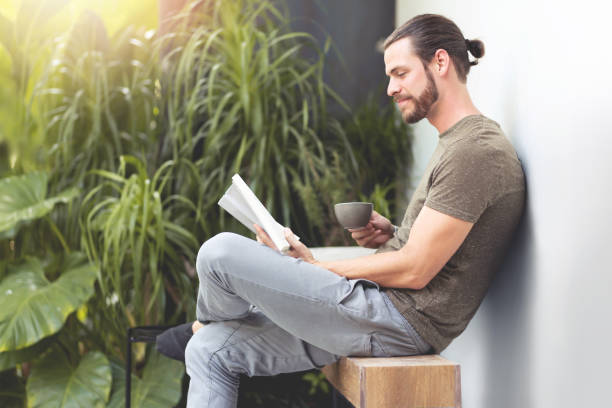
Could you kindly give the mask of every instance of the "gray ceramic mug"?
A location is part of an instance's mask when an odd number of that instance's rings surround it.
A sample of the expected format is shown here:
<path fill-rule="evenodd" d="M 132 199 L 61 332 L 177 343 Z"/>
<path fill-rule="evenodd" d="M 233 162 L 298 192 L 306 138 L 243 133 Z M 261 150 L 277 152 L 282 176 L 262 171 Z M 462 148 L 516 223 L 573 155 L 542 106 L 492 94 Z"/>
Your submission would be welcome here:
<path fill-rule="evenodd" d="M 334 205 L 334 210 L 336 217 L 341 225 L 346 229 L 360 229 L 365 227 L 369 222 L 373 209 L 373 204 L 366 202 L 346 202 L 344 203 L 338 203 Z"/>

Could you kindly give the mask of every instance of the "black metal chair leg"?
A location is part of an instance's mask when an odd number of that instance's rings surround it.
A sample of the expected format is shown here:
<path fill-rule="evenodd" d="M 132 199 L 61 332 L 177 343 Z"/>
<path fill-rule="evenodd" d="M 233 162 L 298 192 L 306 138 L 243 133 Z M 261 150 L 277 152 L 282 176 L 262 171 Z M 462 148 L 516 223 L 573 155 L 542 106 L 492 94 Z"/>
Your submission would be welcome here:
<path fill-rule="evenodd" d="M 332 386 L 332 408 L 339 408 L 338 403 L 339 398 L 338 397 L 338 393 L 334 386 L 333 388 Z"/>
<path fill-rule="evenodd" d="M 125 394 L 126 398 L 125 403 L 125 408 L 131 408 L 131 382 L 132 360 L 132 343 L 140 342 L 151 343 L 155 343 L 156 339 L 156 336 L 169 328 L 174 326 L 140 326 L 140 327 L 127 328 L 126 361 L 126 389 Z"/>
<path fill-rule="evenodd" d="M 125 405 L 126 408 L 131 408 L 131 374 L 132 358 L 131 335 L 131 328 L 128 328 L 127 343 L 127 360 L 126 365 L 127 363 L 126 378 L 126 387 L 125 394 L 126 398 Z"/>

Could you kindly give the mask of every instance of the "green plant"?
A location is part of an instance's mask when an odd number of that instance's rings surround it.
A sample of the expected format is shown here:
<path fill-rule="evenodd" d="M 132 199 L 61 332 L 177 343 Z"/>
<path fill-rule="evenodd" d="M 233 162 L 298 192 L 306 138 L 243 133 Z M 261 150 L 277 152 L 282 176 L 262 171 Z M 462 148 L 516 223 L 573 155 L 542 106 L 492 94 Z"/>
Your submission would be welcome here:
<path fill-rule="evenodd" d="M 24 405 L 25 388 L 23 383 L 17 376 L 13 370 L 0 371 L 0 382 L 3 386 L 0 390 L 0 405 L 7 408 L 22 408 Z"/>
<path fill-rule="evenodd" d="M 353 116 L 347 118 L 342 122 L 334 122 L 329 130 L 337 136 L 330 141 L 329 145 L 334 149 L 326 166 L 318 176 L 309 181 L 294 180 L 294 186 L 304 206 L 309 222 L 317 227 L 323 245 L 351 245 L 355 242 L 338 226 L 333 210 L 334 203 L 359 200 L 373 203 L 376 210 L 383 215 L 391 219 L 399 218 L 407 203 L 402 192 L 406 190 L 408 170 L 411 160 L 411 133 L 392 103 L 382 106 L 371 96 L 367 102 L 357 109 Z M 350 149 L 342 150 L 344 143 L 350 144 Z"/>
<path fill-rule="evenodd" d="M 5 141 L 10 147 L 13 153 L 10 158 L 12 167 L 25 171 L 38 168 L 35 157 L 40 146 L 40 139 L 34 139 L 36 122 L 33 116 L 32 95 L 38 74 L 47 61 L 48 52 L 45 46 L 49 38 L 53 38 L 53 30 L 49 23 L 53 18 L 66 4 L 68 0 L 51 1 L 23 0 L 18 8 L 14 20 L 12 20 L 0 12 L 0 44 L 4 50 L 0 49 L 0 78 L 3 82 L 0 109 L 0 141 Z"/>
<path fill-rule="evenodd" d="M 309 395 L 314 395 L 320 389 L 325 393 L 329 393 L 330 387 L 329 383 L 326 381 L 325 376 L 322 372 L 314 373 L 316 372 L 310 372 L 305 374 L 303 378 L 310 384 Z"/>
<path fill-rule="evenodd" d="M 0 175 L 12 175 L 0 181 L 0 291 L 33 295 L 0 297 L 0 376 L 11 392 L 0 391 L 0 406 L 37 405 L 45 396 L 64 391 L 67 404 L 78 406 L 122 405 L 125 390 L 123 365 L 126 328 L 138 324 L 169 324 L 193 318 L 196 286 L 193 265 L 199 244 L 221 230 L 247 231 L 216 206 L 235 171 L 241 174 L 278 220 L 291 227 L 310 245 L 351 243 L 332 215 L 334 202 L 360 199 L 373 201 L 381 213 L 394 213 L 400 187 L 394 182 L 405 170 L 409 142 L 407 130 L 391 107 L 381 110 L 373 101 L 343 123 L 327 114 L 329 99 L 342 103 L 321 78 L 328 42 L 321 50 L 310 34 L 291 32 L 287 13 L 273 0 L 205 0 L 190 4 L 164 35 L 128 26 L 112 32 L 96 13 L 86 12 L 65 31 L 49 26 L 52 18 L 63 18 L 60 7 L 45 14 L 52 1 L 40 1 L 30 22 L 25 8 L 14 22 L 0 16 L 0 39 L 7 50 L 0 52 L 0 96 L 0 118 L 15 118 L 0 127 Z M 179 399 L 181 366 L 136 346 L 132 406 L 148 406 L 153 399 L 172 405 Z M 308 390 L 317 390 L 316 399 L 326 391 L 321 376 L 287 376 L 296 388 L 280 397 L 270 393 L 252 398 L 268 405 L 306 406 Z M 16 95 L 13 112 L 3 102 L 6 94 L 9 101 Z M 36 24 L 45 28 L 42 36 L 35 32 Z M 21 6 L 34 7 L 31 0 Z"/>
<path fill-rule="evenodd" d="M 112 376 L 108 360 L 103 353 L 93 351 L 84 355 L 77 364 L 71 363 L 63 351 L 54 349 L 39 360 L 34 364 L 26 387 L 28 398 L 28 407 L 46 407 L 51 400 L 54 405 L 64 407 L 77 405 L 100 408 L 104 407 L 110 393 Z"/>
<path fill-rule="evenodd" d="M 50 282 L 47 278 L 41 261 L 36 258 L 27 258 L 9 267 L 7 275 L 0 284 L 0 289 L 4 295 L 0 303 L 0 353 L 22 349 L 33 345 L 42 339 L 51 335 L 60 330 L 69 315 L 82 305 L 93 295 L 93 285 L 96 275 L 96 270 L 90 265 L 83 262 L 83 258 L 73 255 L 67 258 L 58 278 L 54 282 Z"/>
<path fill-rule="evenodd" d="M 37 236 L 41 226 L 54 225 L 51 216 L 58 203 L 65 203 L 75 198 L 76 190 L 72 189 L 59 196 L 46 197 L 47 177 L 42 172 L 0 179 L 0 246 L 6 254 L 0 268 L 0 343 L 0 370 L 3 381 L 11 389 L 0 391 L 1 406 L 22 406 L 27 397 L 28 407 L 44 406 L 48 401 L 61 402 L 61 406 L 89 406 L 104 407 L 111 394 L 111 383 L 120 384 L 120 370 L 111 378 L 111 365 L 104 352 L 111 354 L 120 343 L 107 340 L 121 338 L 130 321 L 113 333 L 113 325 L 102 317 L 115 320 L 122 313 L 104 314 L 106 306 L 99 304 L 107 298 L 95 290 L 94 282 L 103 282 L 99 268 L 88 262 L 83 254 L 71 250 L 62 243 L 58 254 L 53 250 L 58 246 L 42 242 Z M 142 380 L 135 378 L 134 407 L 148 406 L 150 399 L 175 403 L 180 397 L 181 364 L 164 358 L 155 357 L 145 368 Z M 138 183 L 144 174 L 141 163 L 130 157 L 124 162 L 132 162 L 138 169 L 126 188 L 137 196 L 127 204 L 132 209 L 140 203 L 137 198 L 153 198 L 150 207 L 152 218 L 159 216 L 160 205 L 159 194 L 147 186 L 159 186 L 164 183 L 164 172 L 171 164 L 161 169 L 151 183 L 145 179 Z M 163 217 L 155 219 L 163 223 L 166 239 L 192 249 L 194 243 L 180 228 L 165 224 Z M 91 215 L 94 219 L 101 216 L 113 200 L 110 198 Z M 117 384 L 111 402 L 123 401 L 124 390 Z M 142 218 L 134 222 L 156 223 L 144 214 L 136 211 Z M 167 207 L 183 200 L 170 197 L 163 203 Z M 57 241 L 63 241 L 57 227 L 52 236 Z M 132 242 L 143 241 L 138 235 L 125 240 Z M 164 377 L 164 386 L 150 390 Z M 162 255 L 173 256 L 167 248 Z M 34 238 L 38 245 L 30 245 L 29 241 Z M 151 270 L 143 266 L 142 270 L 145 274 Z M 122 221 L 111 216 L 106 220 Z M 137 254 L 150 254 L 136 249 Z"/>
<path fill-rule="evenodd" d="M 325 49 L 320 52 L 313 37 L 305 33 L 297 33 L 288 31 L 288 18 L 277 9 L 274 2 L 263 0 L 242 0 L 238 1 L 208 1 L 203 13 L 190 16 L 190 22 L 202 21 L 193 28 L 187 26 L 188 37 L 180 47 L 181 52 L 169 52 L 163 61 L 166 68 L 162 88 L 168 120 L 163 152 L 172 153 L 174 159 L 183 158 L 193 162 L 200 178 L 187 177 L 194 171 L 185 167 L 184 177 L 178 176 L 181 193 L 198 198 L 202 230 L 209 236 L 224 229 L 237 227 L 221 213 L 221 220 L 216 202 L 226 188 L 233 173 L 239 172 L 274 215 L 284 224 L 289 225 L 311 243 L 320 242 L 321 234 L 307 218 L 307 210 L 294 197 L 296 183 L 309 184 L 323 175 L 333 154 L 324 141 L 330 121 L 326 114 L 326 100 L 334 95 L 321 79 Z M 314 52 L 315 58 L 305 58 L 306 51 Z M 344 145 L 345 150 L 350 153 L 350 146 Z"/>
<path fill-rule="evenodd" d="M 126 328 L 130 326 L 156 324 L 166 321 L 167 296 L 174 295 L 174 320 L 178 314 L 186 313 L 192 319 L 195 308 L 195 295 L 191 281 L 185 270 L 184 262 L 194 259 L 199 243 L 191 233 L 173 222 L 171 216 L 173 207 L 179 205 L 194 210 L 194 205 L 185 197 L 164 194 L 165 186 L 170 181 L 173 163 L 169 162 L 163 165 L 149 178 L 143 163 L 134 157 L 122 156 L 118 174 L 99 170 L 93 172 L 106 180 L 88 193 L 84 200 L 83 235 L 83 247 L 89 257 L 102 273 L 97 277 L 101 295 L 96 297 L 92 307 L 101 311 L 93 321 L 96 331 L 106 330 L 105 340 L 108 349 L 122 346 Z"/>
<path fill-rule="evenodd" d="M 384 186 L 376 183 L 373 190 L 370 195 L 360 194 L 360 200 L 366 202 L 372 202 L 374 207 L 378 213 L 392 220 L 394 214 L 391 210 L 393 203 L 387 198 L 394 192 L 393 190 L 395 187 L 394 183 Z"/>
<path fill-rule="evenodd" d="M 24 399 L 21 393 L 26 390 L 14 367 L 30 367 L 28 362 L 37 360 L 32 367 L 31 378 L 27 385 L 30 406 L 37 406 L 41 389 L 48 389 L 50 393 L 66 394 L 65 400 L 71 403 L 87 401 L 87 397 L 73 396 L 74 389 L 69 389 L 70 380 L 65 377 L 81 376 L 81 371 L 70 372 L 72 365 L 81 359 L 75 351 L 75 338 L 64 333 L 77 331 L 74 314 L 94 293 L 93 286 L 97 273 L 94 267 L 87 262 L 84 256 L 67 248 L 61 234 L 49 216 L 56 204 L 68 202 L 76 197 L 77 190 L 69 190 L 56 197 L 46 198 L 47 178 L 45 173 L 34 173 L 21 176 L 14 176 L 0 180 L 0 246 L 5 255 L 0 273 L 0 290 L 3 295 L 0 300 L 0 371 L 9 370 L 2 374 L 22 391 L 10 395 L 11 404 Z M 89 354 L 82 358 L 84 365 L 95 371 L 108 371 L 106 384 L 110 388 L 110 371 L 103 355 Z M 54 254 L 53 245 L 39 241 L 39 228 L 41 219 L 53 232 L 52 237 L 61 244 L 65 251 Z M 87 384 L 92 379 L 80 378 L 81 383 Z M 37 239 L 38 245 L 31 244 L 31 239 Z M 75 391 L 80 395 L 85 391 Z M 97 395 L 99 388 L 92 393 Z M 42 360 L 36 359 L 42 354 Z"/>
<path fill-rule="evenodd" d="M 45 148 L 44 161 L 52 170 L 52 186 L 61 189 L 68 185 L 79 185 L 88 190 L 97 184 L 98 178 L 84 178 L 88 170 L 95 169 L 116 171 L 120 154 L 130 153 L 149 163 L 155 150 L 148 147 L 156 142 L 155 121 L 155 81 L 158 76 L 158 65 L 152 42 L 152 35 L 128 27 L 109 37 L 102 21 L 95 13 L 87 12 L 82 15 L 68 33 L 58 38 L 52 50 L 52 63 L 47 65 L 34 91 L 41 120 L 40 131 Z"/>
<path fill-rule="evenodd" d="M 359 171 L 355 172 L 346 171 L 350 181 L 361 200 L 373 202 L 377 210 L 387 217 L 394 218 L 402 215 L 407 203 L 403 192 L 407 190 L 408 170 L 412 160 L 411 151 L 412 134 L 410 128 L 403 121 L 399 112 L 391 102 L 381 106 L 374 97 L 370 96 L 365 103 L 355 111 L 353 116 L 344 121 L 338 131 L 344 132 L 352 147 Z"/>
<path fill-rule="evenodd" d="M 104 313 L 107 309 L 99 284 L 104 273 L 88 262 L 80 251 L 82 202 L 104 175 L 88 172 L 96 167 L 108 172 L 120 171 L 118 154 L 127 151 L 140 157 L 154 169 L 159 166 L 146 154 L 156 151 L 149 148 L 150 138 L 155 138 L 155 80 L 158 61 L 151 52 L 152 35 L 127 27 L 111 37 L 107 35 L 103 23 L 93 13 L 87 13 L 67 32 L 60 35 L 48 23 L 65 2 L 43 1 L 23 1 L 14 22 L 0 14 L 0 77 L 3 81 L 2 100 L 10 100 L 12 106 L 0 105 L 0 118 L 4 118 L 0 132 L 0 173 L 23 175 L 0 179 L 0 286 L 2 290 L 0 321 L 0 370 L 2 378 L 0 406 L 39 406 L 51 401 L 62 401 L 63 406 L 105 406 L 110 396 L 111 384 L 109 356 L 122 355 L 122 340 L 129 323 L 112 333 L 114 317 Z M 157 301 L 170 293 L 175 300 L 192 288 L 188 276 L 173 282 L 171 273 L 164 278 L 159 273 L 155 283 L 157 320 L 164 320 L 166 311 Z M 181 248 L 163 247 L 164 268 L 178 262 L 184 271 Z M 178 401 L 181 385 L 168 383 L 168 387 L 155 394 L 163 401 Z M 167 193 L 164 211 L 186 206 L 189 200 Z M 171 231 L 166 241 L 174 243 L 186 239 L 179 227 L 166 225 L 163 232 Z M 177 364 L 163 359 L 155 364 L 157 370 L 177 375 Z M 187 252 L 192 256 L 198 242 L 189 240 Z M 145 274 L 150 270 L 149 258 L 141 257 Z M 112 193 L 101 188 L 96 194 L 108 198 Z M 46 173 L 21 173 L 33 169 L 48 169 Z M 142 378 L 143 389 L 151 387 L 151 381 Z M 147 406 L 145 399 L 132 406 Z M 110 341 L 100 334 L 109 332 Z M 142 356 L 137 361 L 140 373 Z"/>
<path fill-rule="evenodd" d="M 0 237 L 10 238 L 15 235 L 20 223 L 26 223 L 38 218 L 46 216 L 56 204 L 61 202 L 66 203 L 75 198 L 79 192 L 76 188 L 70 188 L 51 198 L 46 198 L 47 192 L 47 175 L 43 173 L 30 173 L 25 175 L 6 178 L 0 180 Z M 62 244 L 66 248 L 64 239 L 51 219 L 47 216 L 46 219 Z"/>
<path fill-rule="evenodd" d="M 170 360 L 162 356 L 158 353 L 150 353 L 149 358 L 143 369 L 143 374 L 141 379 L 133 374 L 131 380 L 132 384 L 131 389 L 131 406 L 144 408 L 153 407 L 170 407 L 175 406 L 179 399 L 181 394 L 181 382 L 184 372 L 184 365 L 178 361 Z M 126 387 L 125 382 L 126 374 L 122 365 L 115 362 L 111 362 L 111 366 L 113 373 L 113 391 L 107 406 L 109 408 L 120 408 L 125 406 L 125 397 Z"/>

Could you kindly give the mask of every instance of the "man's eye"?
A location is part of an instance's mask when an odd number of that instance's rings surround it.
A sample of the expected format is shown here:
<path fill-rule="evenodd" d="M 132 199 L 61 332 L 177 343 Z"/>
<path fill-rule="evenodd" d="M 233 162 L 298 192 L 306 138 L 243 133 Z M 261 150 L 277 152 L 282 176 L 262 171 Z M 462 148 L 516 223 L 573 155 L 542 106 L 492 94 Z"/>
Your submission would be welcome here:
<path fill-rule="evenodd" d="M 398 72 L 397 75 L 400 79 L 401 78 L 405 76 L 406 74 L 406 72 Z"/>

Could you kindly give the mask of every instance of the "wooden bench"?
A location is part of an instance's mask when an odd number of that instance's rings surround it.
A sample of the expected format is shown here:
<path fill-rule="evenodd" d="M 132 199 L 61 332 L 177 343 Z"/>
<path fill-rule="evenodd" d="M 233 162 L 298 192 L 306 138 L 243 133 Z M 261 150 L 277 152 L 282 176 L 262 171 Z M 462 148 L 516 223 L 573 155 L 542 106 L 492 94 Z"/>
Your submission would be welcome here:
<path fill-rule="evenodd" d="M 438 355 L 384 358 L 342 358 L 337 362 L 322 369 L 329 382 L 357 408 L 461 408 L 461 400 L 460 365 L 445 359 Z"/>

